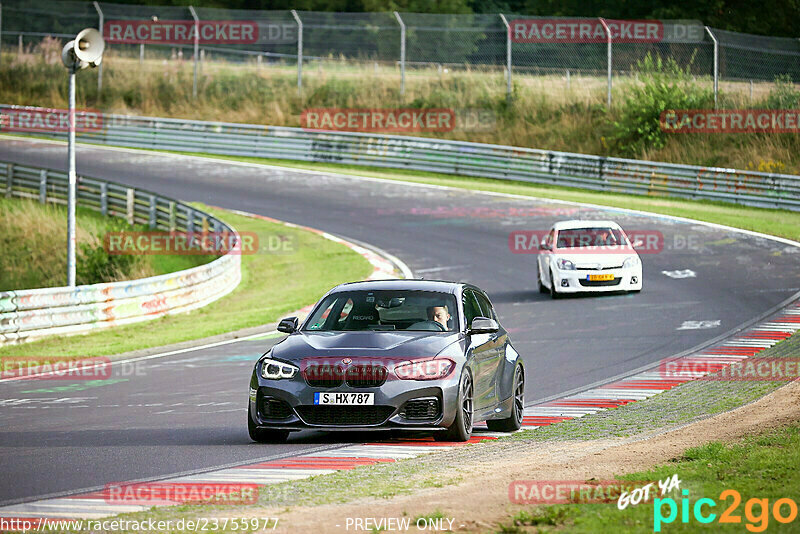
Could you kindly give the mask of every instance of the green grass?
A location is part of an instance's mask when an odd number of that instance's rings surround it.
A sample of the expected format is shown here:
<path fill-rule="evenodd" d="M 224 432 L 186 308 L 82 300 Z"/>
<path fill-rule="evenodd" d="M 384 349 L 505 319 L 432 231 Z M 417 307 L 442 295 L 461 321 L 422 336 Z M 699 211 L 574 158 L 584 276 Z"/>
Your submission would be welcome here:
<path fill-rule="evenodd" d="M 768 532 L 797 532 L 800 527 L 800 518 L 782 526 L 771 516 L 764 520 L 758 505 L 752 507 L 752 517 L 745 516 L 749 499 L 768 499 L 770 513 L 776 499 L 791 498 L 797 504 L 797 490 L 800 486 L 800 426 L 792 425 L 751 436 L 737 443 L 712 442 L 685 451 L 681 457 L 647 471 L 628 474 L 618 478 L 631 481 L 663 480 L 677 473 L 681 481 L 680 488 L 689 492 L 687 497 L 691 509 L 699 498 L 710 498 L 718 504 L 710 511 L 716 514 L 716 519 L 705 527 L 695 519 L 690 508 L 688 522 L 683 524 L 680 510 L 682 496 L 676 491 L 671 494 L 679 511 L 673 522 L 661 525 L 661 532 L 693 532 L 702 531 L 748 532 L 766 525 Z M 524 528 L 530 526 L 552 525 L 552 529 L 539 529 L 538 532 L 563 531 L 578 533 L 613 532 L 654 532 L 654 502 L 644 503 L 619 510 L 615 503 L 571 504 L 538 507 L 519 512 L 506 523 L 499 525 L 497 532 L 530 532 Z M 742 501 L 732 514 L 741 517 L 741 524 L 720 524 L 718 520 L 722 512 L 734 503 L 732 498 L 720 499 L 720 493 L 729 489 L 739 492 Z M 669 506 L 665 504 L 660 507 L 665 517 L 669 515 Z M 782 513 L 786 516 L 790 510 L 784 504 Z M 703 513 L 708 515 L 709 507 L 703 506 Z"/>
<path fill-rule="evenodd" d="M 57 354 L 61 357 L 86 357 L 112 354 L 195 339 L 273 322 L 286 314 L 316 301 L 325 291 L 342 282 L 363 279 L 372 272 L 372 267 L 363 257 L 343 245 L 332 242 L 314 233 L 280 224 L 242 216 L 199 204 L 192 204 L 227 222 L 241 232 L 256 232 L 262 249 L 271 236 L 285 236 L 294 246 L 294 253 L 270 253 L 266 252 L 242 256 L 242 282 L 232 293 L 204 307 L 189 313 L 163 317 L 145 323 L 146 336 L 141 336 L 143 324 L 123 326 L 78 336 L 50 338 L 21 345 L 0 348 L 0 357 L 47 355 Z"/>
<path fill-rule="evenodd" d="M 586 203 L 696 219 L 702 221 L 730 226 L 800 241 L 800 213 L 784 210 L 747 207 L 722 202 L 679 199 L 668 197 L 639 196 L 613 193 L 591 192 L 574 188 L 532 184 L 516 181 L 509 181 L 404 170 L 389 170 L 351 165 L 301 162 L 263 158 L 170 152 L 219 159 L 331 172 L 385 179 L 446 186 L 479 191 L 487 191 L 565 201 Z"/>
<path fill-rule="evenodd" d="M 0 197 L 0 291 L 66 286 L 66 231 L 67 213 L 63 206 L 55 204 L 41 204 L 36 200 Z M 208 256 L 164 255 L 136 256 L 111 255 L 101 252 L 92 257 L 103 260 L 102 264 L 94 263 L 95 268 L 87 268 L 87 260 L 84 247 L 102 248 L 103 236 L 108 232 L 123 231 L 141 231 L 147 229 L 141 226 L 129 227 L 122 219 L 106 217 L 90 209 L 78 207 L 76 211 L 77 261 L 78 285 L 148 277 L 190 268 L 212 260 Z M 97 265 L 106 266 L 101 272 Z"/>

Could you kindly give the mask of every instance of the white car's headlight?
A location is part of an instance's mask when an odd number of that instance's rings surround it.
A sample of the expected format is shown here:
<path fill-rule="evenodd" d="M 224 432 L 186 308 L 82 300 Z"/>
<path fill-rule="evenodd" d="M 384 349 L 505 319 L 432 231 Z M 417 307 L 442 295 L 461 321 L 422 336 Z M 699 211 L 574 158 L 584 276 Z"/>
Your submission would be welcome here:
<path fill-rule="evenodd" d="M 261 376 L 266 379 L 278 380 L 281 379 L 292 379 L 299 370 L 299 368 L 294 365 L 268 358 L 264 358 L 261 362 Z"/>
<path fill-rule="evenodd" d="M 575 270 L 575 264 L 571 261 L 567 259 L 561 258 L 560 258 L 556 260 L 556 262 L 557 267 L 561 270 Z"/>
<path fill-rule="evenodd" d="M 640 261 L 639 257 L 637 256 L 633 256 L 626 258 L 624 262 L 623 263 L 623 268 L 630 268 L 639 265 Z"/>

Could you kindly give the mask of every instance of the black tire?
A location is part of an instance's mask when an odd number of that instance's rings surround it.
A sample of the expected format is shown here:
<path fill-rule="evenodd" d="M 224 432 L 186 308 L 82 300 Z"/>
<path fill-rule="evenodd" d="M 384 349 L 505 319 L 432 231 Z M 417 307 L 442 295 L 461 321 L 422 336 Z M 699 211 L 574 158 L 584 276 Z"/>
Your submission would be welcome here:
<path fill-rule="evenodd" d="M 524 372 L 521 365 L 517 365 L 515 370 L 512 394 L 513 395 L 512 412 L 508 418 L 487 421 L 487 426 L 490 431 L 507 432 L 512 432 L 520 429 L 522 425 L 524 410 L 524 391 L 525 385 Z"/>
<path fill-rule="evenodd" d="M 548 293 L 548 291 L 546 287 L 542 284 L 541 275 L 541 271 L 540 271 L 537 266 L 537 284 L 539 292 L 540 293 L 544 294 Z"/>
<path fill-rule="evenodd" d="M 553 300 L 560 298 L 560 296 L 557 291 L 555 280 L 553 276 L 552 270 L 550 270 L 550 295 Z"/>
<path fill-rule="evenodd" d="M 289 435 L 290 431 L 286 430 L 270 429 L 259 429 L 254 423 L 251 416 L 250 408 L 248 405 L 248 430 L 250 438 L 254 441 L 260 443 L 281 443 L 285 442 Z"/>
<path fill-rule="evenodd" d="M 435 432 L 434 437 L 435 441 L 464 442 L 469 440 L 472 434 L 474 402 L 473 397 L 473 387 L 471 375 L 467 369 L 464 369 L 459 385 L 458 407 L 459 407 L 456 417 L 451 426 L 445 431 Z"/>

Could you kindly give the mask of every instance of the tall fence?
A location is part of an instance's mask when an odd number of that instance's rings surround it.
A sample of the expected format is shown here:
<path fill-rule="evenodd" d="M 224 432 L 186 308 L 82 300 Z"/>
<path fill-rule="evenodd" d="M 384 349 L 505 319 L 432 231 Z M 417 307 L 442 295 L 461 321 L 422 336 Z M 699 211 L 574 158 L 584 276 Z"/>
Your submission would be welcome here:
<path fill-rule="evenodd" d="M 204 61 L 222 60 L 259 65 L 274 64 L 296 67 L 298 90 L 302 90 L 304 63 L 338 69 L 336 75 L 354 75 L 346 69 L 368 69 L 396 77 L 400 94 L 404 93 L 407 75 L 454 70 L 482 69 L 503 77 L 510 98 L 512 91 L 511 76 L 556 76 L 567 80 L 577 75 L 597 77 L 611 99 L 614 80 L 634 74 L 635 64 L 647 55 L 672 60 L 702 80 L 714 85 L 715 96 L 721 80 L 744 83 L 735 86 L 744 92 L 754 82 L 773 82 L 778 76 L 800 79 L 800 40 L 751 35 L 710 28 L 695 20 L 619 21 L 599 19 L 545 18 L 509 13 L 460 15 L 403 13 L 342 13 L 299 11 L 271 11 L 113 4 L 101 2 L 4 0 L 1 7 L 0 42 L 4 50 L 22 50 L 48 35 L 69 39 L 84 27 L 99 27 L 115 56 L 153 60 L 193 61 L 193 88 L 196 95 Z M 102 89 L 103 69 L 98 69 L 98 90 Z M 315 76 L 314 71 L 306 68 L 304 76 Z"/>
<path fill-rule="evenodd" d="M 233 252 L 194 268 L 158 276 L 128 281 L 77 286 L 0 292 L 0 345 L 18 343 L 49 335 L 62 335 L 148 320 L 168 314 L 184 312 L 203 306 L 220 298 L 237 287 L 241 278 L 240 254 Z M 233 228 L 212 216 L 187 204 L 146 191 L 127 187 L 116 183 L 80 176 L 78 182 L 77 205 L 98 211 L 104 215 L 120 217 L 132 224 L 144 224 L 155 230 L 200 232 L 204 230 L 218 232 L 234 232 Z M 66 204 L 68 181 L 66 173 L 48 169 L 1 162 L 0 179 L 6 197 L 29 198 L 43 202 Z"/>
<path fill-rule="evenodd" d="M 296 128 L 108 114 L 103 117 L 101 130 L 76 134 L 79 140 L 92 143 L 140 148 L 371 166 L 513 180 L 602 191 L 655 196 L 668 196 L 729 202 L 752 206 L 800 210 L 800 176 L 635 160 L 515 147 L 405 136 L 377 135 L 360 133 L 316 131 Z M 43 108 L 24 108 L 0 105 L 0 113 L 13 109 L 17 117 L 26 110 L 44 112 Z M 67 135 L 62 132 L 50 135 L 63 138 Z"/>

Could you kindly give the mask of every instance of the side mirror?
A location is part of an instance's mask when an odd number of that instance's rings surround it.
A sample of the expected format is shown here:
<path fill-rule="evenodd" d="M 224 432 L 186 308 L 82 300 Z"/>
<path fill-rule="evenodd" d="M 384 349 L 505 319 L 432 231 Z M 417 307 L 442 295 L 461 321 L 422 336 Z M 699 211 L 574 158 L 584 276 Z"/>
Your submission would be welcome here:
<path fill-rule="evenodd" d="M 277 328 L 278 331 L 290 334 L 297 331 L 299 322 L 297 317 L 289 317 L 281 320 L 278 325 Z"/>
<path fill-rule="evenodd" d="M 552 247 L 548 245 L 546 240 L 542 240 L 540 245 L 540 249 L 543 250 L 552 250 Z"/>
<path fill-rule="evenodd" d="M 468 330 L 468 334 L 493 333 L 499 331 L 499 324 L 495 320 L 483 317 L 475 317 L 472 322 Z"/>

